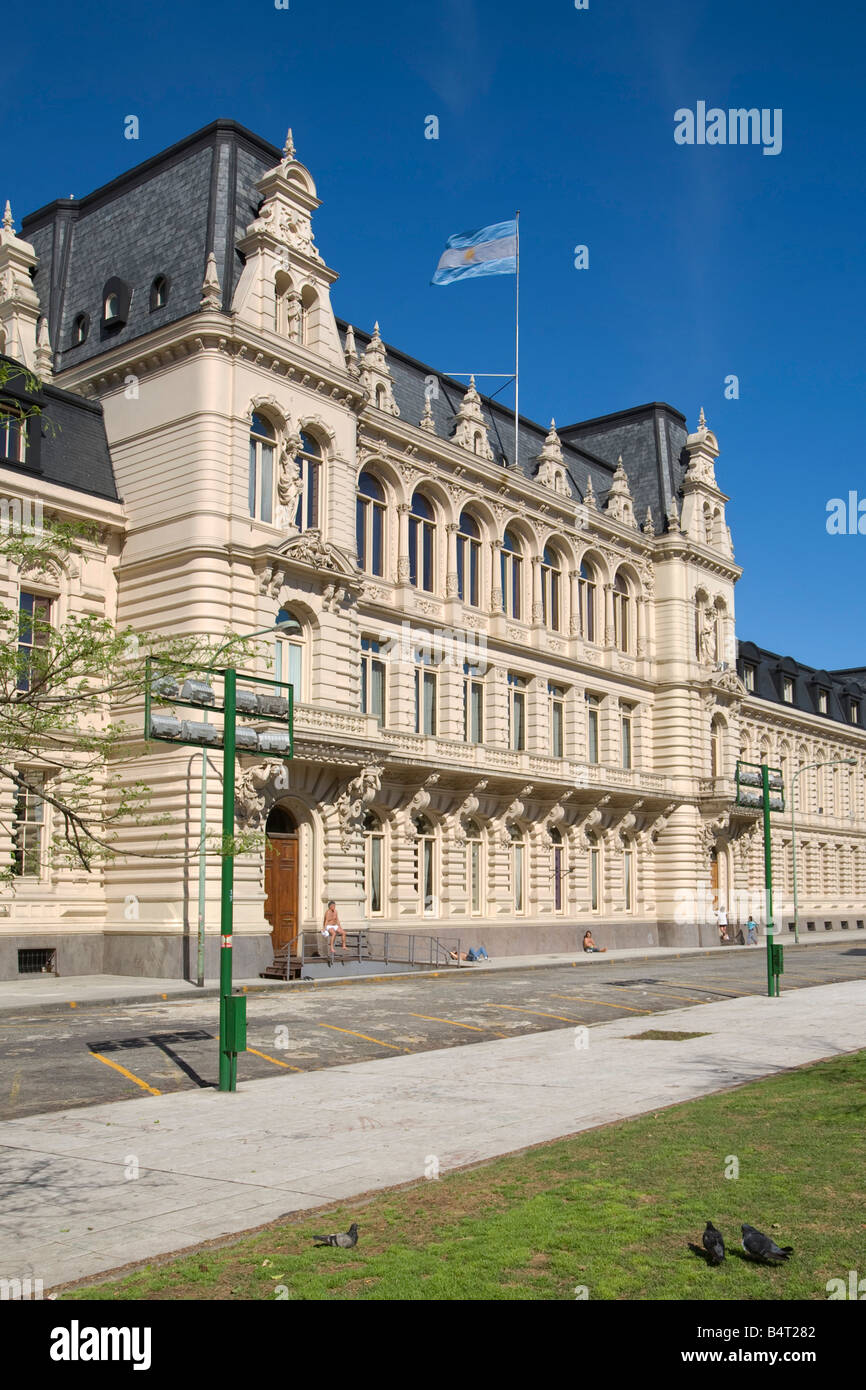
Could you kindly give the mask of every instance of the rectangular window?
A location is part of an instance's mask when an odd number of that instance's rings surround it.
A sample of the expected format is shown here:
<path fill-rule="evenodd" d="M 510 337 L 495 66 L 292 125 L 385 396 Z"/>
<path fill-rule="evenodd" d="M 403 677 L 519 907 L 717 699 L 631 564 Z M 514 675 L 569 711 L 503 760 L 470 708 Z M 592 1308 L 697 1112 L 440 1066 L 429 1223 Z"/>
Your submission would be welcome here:
<path fill-rule="evenodd" d="M 632 711 L 630 707 L 623 707 L 621 715 L 621 741 L 622 769 L 629 770 L 632 766 Z"/>
<path fill-rule="evenodd" d="M 25 775 L 30 786 L 26 787 L 19 782 L 16 789 L 13 829 L 12 873 L 18 877 L 40 878 L 42 871 L 44 849 L 43 836 L 45 822 L 44 803 L 38 792 L 44 784 L 43 774 L 28 770 Z"/>
<path fill-rule="evenodd" d="M 753 692 L 755 688 L 755 670 L 754 666 L 748 664 L 744 664 L 743 671 L 743 678 L 746 691 Z"/>
<path fill-rule="evenodd" d="M 599 907 L 599 850 L 595 848 L 590 850 L 590 884 L 591 906 L 592 911 L 598 911 Z"/>
<path fill-rule="evenodd" d="M 633 856 L 632 851 L 628 850 L 623 854 L 624 877 L 624 887 L 625 909 L 628 912 L 633 911 Z"/>
<path fill-rule="evenodd" d="M 598 764 L 600 760 L 599 753 L 600 749 L 599 730 L 599 711 L 600 703 L 599 698 L 588 694 L 586 698 L 587 714 L 587 721 L 588 763 Z"/>
<path fill-rule="evenodd" d="M 820 713 L 824 714 L 828 713 L 828 692 L 824 690 L 820 690 L 818 696 L 818 708 Z"/>
<path fill-rule="evenodd" d="M 371 914 L 382 914 L 382 859 L 383 839 L 381 835 L 373 834 L 368 837 L 368 869 L 369 901 Z"/>
<path fill-rule="evenodd" d="M 565 700 L 566 692 L 564 688 L 548 682 L 549 703 L 550 711 L 550 749 L 552 757 L 561 758 L 565 756 L 564 739 Z"/>
<path fill-rule="evenodd" d="M 470 884 L 470 910 L 473 915 L 479 915 L 481 910 L 481 845 L 479 840 L 471 840 L 468 847 L 468 864 Z"/>
<path fill-rule="evenodd" d="M 859 723 L 860 713 L 859 701 L 851 701 L 850 706 L 850 722 L 854 724 Z"/>
<path fill-rule="evenodd" d="M 375 715 L 379 727 L 385 726 L 386 681 L 385 664 L 381 656 L 381 644 L 375 639 L 364 636 L 361 640 L 361 713 Z"/>
<path fill-rule="evenodd" d="M 415 733 L 434 736 L 437 732 L 437 672 L 426 668 L 432 664 L 432 658 L 424 656 L 421 664 L 416 665 L 414 676 L 415 716 Z"/>
<path fill-rule="evenodd" d="M 789 678 L 783 678 L 783 700 L 787 703 L 793 703 L 794 691 L 793 680 Z"/>
<path fill-rule="evenodd" d="M 527 680 L 509 671 L 508 675 L 509 695 L 509 745 L 512 751 L 524 751 L 526 744 L 526 709 L 525 705 Z"/>
<path fill-rule="evenodd" d="M 35 659 L 36 649 L 45 647 L 48 642 L 48 629 L 51 623 L 51 600 L 26 591 L 21 591 L 19 601 L 19 625 L 18 648 L 19 674 L 17 685 L 18 691 L 27 692 L 30 688 L 34 674 L 39 675 L 38 663 Z"/>
<path fill-rule="evenodd" d="M 481 744 L 484 740 L 484 703 L 483 698 L 484 688 L 482 680 L 472 678 L 470 674 L 471 669 L 468 663 L 464 663 L 464 684 L 463 688 L 464 708 L 464 739 L 467 744 Z"/>

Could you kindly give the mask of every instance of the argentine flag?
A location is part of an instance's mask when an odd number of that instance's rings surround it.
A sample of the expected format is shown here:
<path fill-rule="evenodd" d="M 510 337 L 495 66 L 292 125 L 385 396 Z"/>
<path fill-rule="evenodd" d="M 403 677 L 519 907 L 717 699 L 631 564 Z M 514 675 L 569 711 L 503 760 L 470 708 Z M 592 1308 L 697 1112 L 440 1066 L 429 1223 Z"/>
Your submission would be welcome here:
<path fill-rule="evenodd" d="M 517 274 L 517 229 L 516 218 L 477 230 L 452 235 L 448 239 L 431 284 L 446 285 L 458 279 L 497 274 Z"/>

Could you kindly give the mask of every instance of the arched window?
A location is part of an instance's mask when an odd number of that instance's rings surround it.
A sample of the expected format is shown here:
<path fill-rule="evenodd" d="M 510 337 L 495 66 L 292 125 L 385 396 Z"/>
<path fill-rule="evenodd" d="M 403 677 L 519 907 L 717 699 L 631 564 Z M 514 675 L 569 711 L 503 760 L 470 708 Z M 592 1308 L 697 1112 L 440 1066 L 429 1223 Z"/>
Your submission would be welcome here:
<path fill-rule="evenodd" d="M 120 301 L 117 292 L 111 292 L 105 296 L 104 305 L 104 321 L 108 322 L 118 317 L 120 309 Z"/>
<path fill-rule="evenodd" d="M 304 346 L 311 346 L 315 344 L 317 336 L 317 323 L 318 297 L 315 291 L 309 286 L 305 286 L 301 293 L 301 341 Z"/>
<path fill-rule="evenodd" d="M 457 538 L 457 564 L 458 596 L 464 602 L 474 607 L 480 606 L 481 543 L 479 525 L 469 512 L 465 511 L 461 513 Z"/>
<path fill-rule="evenodd" d="M 554 825 L 549 832 L 552 848 L 551 861 L 554 907 L 555 913 L 561 914 L 565 911 L 564 896 L 565 872 L 564 857 L 564 848 L 561 832 Z"/>
<path fill-rule="evenodd" d="M 425 816 L 418 816 L 414 822 L 416 834 L 415 847 L 414 874 L 415 887 L 418 894 L 418 909 L 421 914 L 427 916 L 435 916 L 436 904 L 436 840 L 434 828 Z"/>
<path fill-rule="evenodd" d="M 628 653 L 630 645 L 630 604 L 629 587 L 623 575 L 618 573 L 615 579 L 613 590 L 614 643 L 616 648 L 623 653 Z"/>
<path fill-rule="evenodd" d="M 302 700 L 304 631 L 301 623 L 287 608 L 280 608 L 275 621 L 280 625 L 280 630 L 275 636 L 274 667 L 274 680 L 291 682 L 293 689 L 293 697 L 296 704 Z M 277 689 L 276 694 L 284 695 L 285 691 Z"/>
<path fill-rule="evenodd" d="M 150 293 L 150 310 L 153 311 L 163 307 L 167 304 L 169 293 L 169 281 L 166 276 L 160 274 L 155 277 L 152 283 Z"/>
<path fill-rule="evenodd" d="M 409 521 L 409 554 L 410 584 L 424 591 L 433 592 L 435 584 L 435 548 L 436 526 L 434 509 L 422 492 L 416 491 L 412 499 Z"/>
<path fill-rule="evenodd" d="M 368 573 L 379 576 L 384 576 L 384 544 L 386 509 L 385 493 L 381 484 L 371 472 L 363 471 L 359 477 L 356 505 L 356 535 L 358 562 L 361 569 Z"/>
<path fill-rule="evenodd" d="M 75 346 L 83 344 L 87 338 L 89 330 L 89 316 L 85 313 L 79 313 L 74 317 L 72 328 L 72 345 Z"/>
<path fill-rule="evenodd" d="M 522 614 L 521 596 L 522 580 L 522 548 L 519 540 L 513 531 L 506 529 L 501 552 L 501 576 L 503 600 L 503 611 L 512 618 L 520 619 Z"/>
<path fill-rule="evenodd" d="M 714 779 L 723 776 L 724 761 L 723 756 L 723 722 L 718 716 L 713 718 L 711 725 L 710 750 L 710 761 L 711 765 L 710 774 Z"/>
<path fill-rule="evenodd" d="M 548 546 L 543 553 L 541 564 L 542 619 L 545 625 L 555 632 L 561 631 L 561 565 L 557 553 Z"/>
<path fill-rule="evenodd" d="M 482 833 L 477 823 L 472 819 L 465 821 L 466 849 L 467 860 L 466 864 L 469 910 L 471 915 L 480 916 L 484 908 L 484 862 Z"/>
<path fill-rule="evenodd" d="M 295 461 L 300 471 L 302 490 L 298 499 L 294 523 L 301 532 L 319 527 L 319 522 L 322 451 L 320 444 L 311 436 L 303 432 L 300 436 L 300 450 L 296 456 Z"/>
<path fill-rule="evenodd" d="M 386 396 L 386 390 L 384 384 L 378 384 L 375 389 L 375 404 L 378 409 L 384 409 Z"/>
<path fill-rule="evenodd" d="M 587 641 L 595 643 L 596 639 L 596 604 L 597 582 L 594 569 L 589 563 L 585 562 L 580 565 L 578 584 L 580 619 L 580 631 L 583 638 Z"/>
<path fill-rule="evenodd" d="M 523 832 L 517 825 L 510 828 L 513 907 L 515 914 L 522 914 L 525 910 L 525 858 L 526 848 Z"/>
<path fill-rule="evenodd" d="M 363 826 L 365 849 L 365 868 L 366 902 L 368 915 L 374 916 L 384 915 L 384 832 L 381 821 L 373 812 L 368 811 L 365 816 Z"/>
<path fill-rule="evenodd" d="M 272 525 L 274 502 L 274 461 L 276 442 L 276 430 L 264 416 L 253 412 L 249 441 L 249 471 L 248 496 L 249 516 Z"/>
<path fill-rule="evenodd" d="M 483 451 L 482 433 L 479 431 L 475 431 L 473 435 L 473 450 L 475 454 L 481 454 Z"/>

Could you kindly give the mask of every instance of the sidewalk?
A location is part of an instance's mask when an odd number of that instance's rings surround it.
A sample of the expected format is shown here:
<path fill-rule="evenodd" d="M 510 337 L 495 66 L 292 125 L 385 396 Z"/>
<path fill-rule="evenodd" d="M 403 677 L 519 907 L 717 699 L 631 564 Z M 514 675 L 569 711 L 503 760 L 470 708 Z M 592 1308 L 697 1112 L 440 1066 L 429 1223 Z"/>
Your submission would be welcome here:
<path fill-rule="evenodd" d="M 687 1041 L 631 1041 L 629 1035 L 644 1031 L 646 1020 L 622 1019 L 590 1027 L 587 1047 L 578 1048 L 573 1030 L 566 1029 L 245 1083 L 233 1094 L 194 1090 L 0 1123 L 0 1270 L 5 1278 L 42 1278 L 45 1289 L 256 1227 L 292 1212 L 307 1211 L 393 1185 L 424 1181 L 425 1165 L 434 1154 L 443 1172 L 866 1046 L 866 981 L 850 981 L 789 992 L 778 999 L 750 996 L 654 1015 L 653 1024 L 706 1034 Z"/>
<path fill-rule="evenodd" d="M 104 975 L 60 977 L 36 975 L 0 981 L 0 1015 L 26 1014 L 43 1009 L 65 1012 L 68 1008 L 84 1008 L 90 1005 L 120 1005 L 171 1000 L 219 998 L 218 979 L 207 981 L 201 990 L 186 980 Z M 658 947 L 613 949 L 603 954 L 563 953 L 503 957 L 460 967 L 477 971 L 525 970 L 567 965 L 590 967 L 601 962 L 629 961 L 636 962 L 722 954 L 755 948 L 716 945 L 709 947 Z M 363 975 L 353 975 L 338 968 L 329 976 L 309 981 L 266 981 L 257 977 L 234 980 L 235 993 L 276 993 L 292 990 L 321 989 L 349 983 L 360 985 L 437 976 L 458 967 L 441 967 L 437 969 Z M 809 932 L 801 932 L 800 948 L 821 945 L 859 944 L 866 951 L 866 931 Z M 790 933 L 778 933 L 775 939 L 786 947 L 798 950 Z M 762 939 L 758 949 L 766 949 Z"/>

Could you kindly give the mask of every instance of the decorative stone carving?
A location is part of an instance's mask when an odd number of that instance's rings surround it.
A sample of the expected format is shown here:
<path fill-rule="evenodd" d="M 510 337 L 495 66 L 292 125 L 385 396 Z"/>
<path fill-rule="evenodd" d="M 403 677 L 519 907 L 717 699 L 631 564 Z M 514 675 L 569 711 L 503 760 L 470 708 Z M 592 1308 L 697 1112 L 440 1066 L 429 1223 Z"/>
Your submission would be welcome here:
<path fill-rule="evenodd" d="M 346 369 L 350 376 L 357 379 L 360 375 L 360 371 L 356 344 L 352 325 L 349 325 L 346 332 L 344 355 L 346 365 Z"/>
<path fill-rule="evenodd" d="M 399 417 L 400 413 L 393 395 L 393 381 L 387 359 L 386 351 L 379 332 L 378 320 L 374 326 L 373 335 L 361 360 L 360 369 L 360 377 L 371 404 L 377 408 L 395 417 Z"/>
<path fill-rule="evenodd" d="M 201 309 L 211 311 L 219 311 L 222 306 L 222 294 L 217 272 L 216 257 L 212 250 L 208 255 L 204 280 L 202 285 L 201 300 Z"/>
<path fill-rule="evenodd" d="M 608 495 L 605 508 L 605 512 L 619 522 L 637 529 L 637 525 L 634 513 L 633 503 L 621 454 L 620 455 Z"/>
<path fill-rule="evenodd" d="M 361 827 L 365 813 L 380 791 L 384 766 L 377 764 L 370 764 L 361 769 L 360 773 L 349 782 L 345 790 L 334 803 L 340 827 L 342 847 L 345 853 L 351 848 L 354 837 Z"/>
<path fill-rule="evenodd" d="M 555 425 L 555 420 L 551 418 L 550 429 L 541 452 L 538 456 L 538 464 L 535 475 L 535 481 L 561 495 L 570 496 L 571 492 L 563 459 L 561 444 Z"/>
<path fill-rule="evenodd" d="M 593 486 L 592 478 L 589 473 L 587 476 L 587 485 L 584 494 L 584 505 L 594 510 L 598 510 L 598 505 Z"/>
<path fill-rule="evenodd" d="M 265 762 L 239 772 L 236 780 L 235 799 L 235 813 L 237 820 L 250 829 L 258 829 L 266 820 L 268 811 L 280 792 L 288 788 L 288 778 L 285 764 L 281 762 Z"/>
<path fill-rule="evenodd" d="M 486 423 L 482 414 L 480 397 L 476 389 L 474 375 L 470 380 L 470 385 L 464 397 L 456 416 L 455 427 L 452 438 L 455 443 L 486 460 L 493 461 L 494 455 L 489 443 Z"/>

